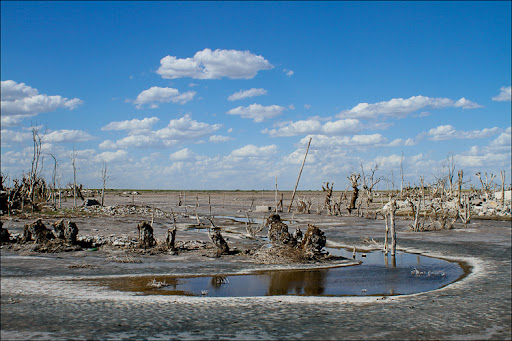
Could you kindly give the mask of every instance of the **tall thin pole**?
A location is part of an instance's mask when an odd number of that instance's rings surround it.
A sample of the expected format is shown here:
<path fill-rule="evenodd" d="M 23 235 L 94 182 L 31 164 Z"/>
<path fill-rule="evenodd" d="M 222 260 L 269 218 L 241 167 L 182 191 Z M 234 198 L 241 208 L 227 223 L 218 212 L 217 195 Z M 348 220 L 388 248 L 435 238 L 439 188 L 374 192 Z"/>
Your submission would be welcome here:
<path fill-rule="evenodd" d="M 312 138 L 311 137 L 308 143 L 304 158 L 298 177 L 294 190 L 292 196 L 290 204 L 288 210 L 288 214 L 291 210 L 291 206 L 292 208 L 294 198 L 299 182 L 302 171 L 305 163 L 308 152 Z"/>
<path fill-rule="evenodd" d="M 278 197 L 278 193 L 277 178 L 277 174 L 275 177 L 275 211 L 277 215 L 278 207 L 277 209 L 278 204 L 277 197 Z"/>

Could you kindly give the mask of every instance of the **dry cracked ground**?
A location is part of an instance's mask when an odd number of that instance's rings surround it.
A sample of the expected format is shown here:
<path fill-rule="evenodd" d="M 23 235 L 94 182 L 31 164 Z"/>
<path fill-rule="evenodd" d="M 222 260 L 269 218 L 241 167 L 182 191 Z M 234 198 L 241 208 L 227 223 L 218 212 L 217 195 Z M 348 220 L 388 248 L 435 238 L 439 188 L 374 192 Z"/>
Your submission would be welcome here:
<path fill-rule="evenodd" d="M 234 221 L 230 217 L 245 217 L 250 206 L 274 204 L 274 194 L 267 192 L 217 192 L 210 195 L 210 205 L 207 193 L 187 194 L 185 205 L 177 206 L 177 193 L 144 193 L 140 195 L 109 195 L 106 205 L 136 205 L 176 212 L 178 216 L 177 242 L 193 241 L 205 247 L 170 253 L 146 254 L 133 252 L 121 247 L 106 245 L 97 249 L 55 253 L 38 253 L 27 249 L 4 245 L 1 250 L 1 340 L 28 339 L 146 339 L 153 340 L 178 339 L 511 339 L 511 221 L 472 220 L 467 228 L 457 224 L 454 229 L 425 232 L 411 232 L 408 227 L 409 221 L 402 216 L 397 223 L 398 250 L 463 262 L 467 274 L 464 278 L 440 289 L 409 295 L 383 296 L 307 296 L 285 295 L 249 297 L 227 297 L 164 295 L 147 295 L 132 291 L 123 291 L 104 285 L 94 279 L 133 277 L 139 275 L 202 275 L 248 273 L 258 270 L 276 268 L 293 268 L 298 266 L 259 264 L 244 253 L 214 257 L 206 229 L 194 227 L 197 223 L 196 212 L 200 219 L 212 212 L 230 246 L 239 250 L 253 248 L 264 242 L 262 238 L 246 238 L 245 223 Z M 298 226 L 304 231 L 308 223 L 314 223 L 324 231 L 329 246 L 340 246 L 365 251 L 381 247 L 384 235 L 384 221 L 345 216 L 340 218 L 324 214 L 282 214 L 282 218 L 291 221 L 290 231 Z M 76 222 L 80 235 L 93 235 L 126 240 L 137 237 L 137 222 L 153 219 L 151 215 L 130 214 L 100 215 L 81 210 L 65 218 Z M 25 217 L 1 217 L 5 227 L 12 233 L 21 232 L 25 224 L 34 220 L 35 216 Z M 156 237 L 161 240 L 172 221 L 168 218 L 157 215 L 153 218 Z M 59 213 L 41 216 L 46 226 L 59 219 Z M 260 220 L 266 214 L 253 211 L 249 215 Z M 301 267 L 314 267 L 318 264 L 308 264 Z M 320 197 L 322 193 L 306 193 Z M 72 203 L 68 201 L 63 205 L 68 208 Z"/>

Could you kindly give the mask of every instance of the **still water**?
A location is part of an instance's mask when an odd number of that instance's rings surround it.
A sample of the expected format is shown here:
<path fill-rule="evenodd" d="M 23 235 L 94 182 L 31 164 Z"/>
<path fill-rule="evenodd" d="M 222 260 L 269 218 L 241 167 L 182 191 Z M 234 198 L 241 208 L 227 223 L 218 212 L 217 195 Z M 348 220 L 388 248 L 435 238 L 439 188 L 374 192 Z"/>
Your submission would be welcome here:
<path fill-rule="evenodd" d="M 400 252 L 393 258 L 379 250 L 366 253 L 356 252 L 355 259 L 363 263 L 357 265 L 325 269 L 303 270 L 277 270 L 263 271 L 248 275 L 224 275 L 187 277 L 165 276 L 144 276 L 102 279 L 95 282 L 109 287 L 114 290 L 129 291 L 147 295 L 179 295 L 221 297 L 236 297 L 282 295 L 331 296 L 399 295 L 425 292 L 443 287 L 460 279 L 470 271 L 467 267 L 460 263 L 415 254 Z M 354 254 L 349 250 L 334 248 L 326 248 L 331 254 L 352 259 Z"/>

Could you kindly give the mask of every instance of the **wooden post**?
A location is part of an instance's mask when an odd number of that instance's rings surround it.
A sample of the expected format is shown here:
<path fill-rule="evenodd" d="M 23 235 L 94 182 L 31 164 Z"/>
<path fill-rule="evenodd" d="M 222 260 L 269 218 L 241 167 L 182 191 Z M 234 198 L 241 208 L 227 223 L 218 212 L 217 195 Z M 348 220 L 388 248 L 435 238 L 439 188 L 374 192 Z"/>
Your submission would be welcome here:
<path fill-rule="evenodd" d="M 297 187 L 299 183 L 300 177 L 305 163 L 308 152 L 312 138 L 311 137 L 308 143 L 304 158 L 298 177 L 294 190 L 292 196 L 288 210 L 288 213 L 290 213 Z"/>

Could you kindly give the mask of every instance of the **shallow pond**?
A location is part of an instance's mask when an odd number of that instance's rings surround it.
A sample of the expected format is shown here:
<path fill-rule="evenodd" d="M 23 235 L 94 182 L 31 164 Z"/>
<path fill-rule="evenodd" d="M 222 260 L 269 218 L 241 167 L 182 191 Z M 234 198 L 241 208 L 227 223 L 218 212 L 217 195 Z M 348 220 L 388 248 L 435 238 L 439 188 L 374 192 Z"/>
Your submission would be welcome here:
<path fill-rule="evenodd" d="M 464 277 L 470 271 L 465 265 L 441 259 L 415 254 L 400 252 L 393 258 L 379 250 L 366 253 L 356 252 L 355 259 L 362 262 L 360 265 L 339 267 L 324 269 L 298 270 L 276 270 L 262 271 L 246 275 L 225 275 L 182 277 L 170 276 L 144 276 L 105 278 L 93 281 L 101 285 L 105 285 L 114 290 L 129 291 L 149 295 L 179 295 L 225 297 L 236 297 L 282 295 L 333 296 L 396 295 L 410 294 L 429 291 L 443 287 Z M 353 258 L 353 251 L 335 248 L 326 248 L 331 254 L 349 258 Z"/>

